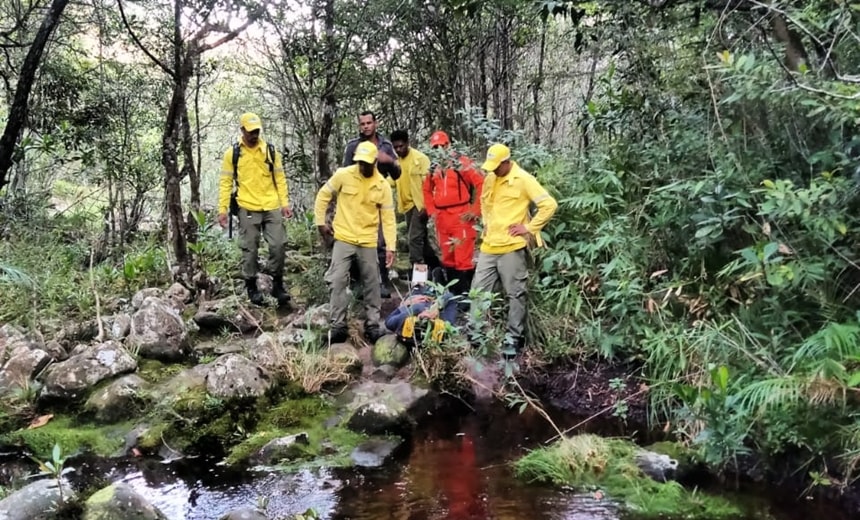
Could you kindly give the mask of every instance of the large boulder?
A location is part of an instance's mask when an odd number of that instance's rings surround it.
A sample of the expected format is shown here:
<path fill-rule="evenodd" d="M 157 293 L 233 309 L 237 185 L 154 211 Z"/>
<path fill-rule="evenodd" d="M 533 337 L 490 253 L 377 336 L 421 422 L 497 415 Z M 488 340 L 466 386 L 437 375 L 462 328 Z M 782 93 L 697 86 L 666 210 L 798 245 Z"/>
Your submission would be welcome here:
<path fill-rule="evenodd" d="M 206 376 L 206 387 L 209 394 L 217 397 L 226 398 L 253 396 L 261 396 L 274 384 L 264 369 L 257 364 L 238 354 L 227 354 L 220 357 L 212 363 Z"/>
<path fill-rule="evenodd" d="M 0 501 L 0 520 L 28 520 L 46 518 L 63 503 L 75 499 L 75 494 L 68 482 L 64 482 L 62 486 L 62 494 L 56 479 L 44 479 L 32 483 L 12 493 Z"/>
<path fill-rule="evenodd" d="M 8 360 L 0 370 L 0 395 L 5 395 L 17 388 L 22 388 L 27 386 L 33 378 L 43 370 L 51 362 L 51 357 L 45 351 L 38 349 L 32 349 L 25 346 L 19 346 L 12 353 Z"/>
<path fill-rule="evenodd" d="M 132 347 L 138 349 L 141 356 L 171 361 L 182 359 L 189 351 L 188 337 L 186 327 L 179 313 L 167 303 L 157 297 L 147 297 L 138 311 L 132 316 L 131 331 L 128 342 Z"/>
<path fill-rule="evenodd" d="M 271 374 L 277 373 L 284 360 L 284 352 L 277 338 L 270 333 L 264 333 L 256 338 L 255 345 L 249 353 L 250 359 Z"/>
<path fill-rule="evenodd" d="M 94 413 L 97 420 L 105 422 L 113 422 L 132 417 L 139 411 L 138 403 L 143 402 L 143 393 L 147 386 L 147 382 L 135 374 L 129 374 L 114 381 L 92 394 L 85 403 L 85 409 Z"/>
<path fill-rule="evenodd" d="M 398 368 L 403 366 L 409 361 L 409 349 L 403 344 L 399 342 L 395 334 L 387 334 L 376 341 L 371 350 L 371 360 L 375 366 L 390 365 Z"/>
<path fill-rule="evenodd" d="M 132 307 L 135 310 L 139 310 L 142 306 L 145 300 L 150 297 L 160 298 L 164 296 L 164 291 L 159 288 L 154 287 L 152 288 L 145 288 L 140 290 L 134 294 L 131 301 Z"/>
<path fill-rule="evenodd" d="M 196 324 L 202 330 L 219 333 L 224 330 L 236 330 L 242 332 L 249 332 L 258 329 L 263 318 L 262 311 L 257 308 L 246 307 L 237 296 L 231 296 L 223 299 L 207 301 L 201 304 L 193 319 Z"/>
<path fill-rule="evenodd" d="M 83 395 L 92 387 L 102 381 L 117 375 L 134 371 L 137 367 L 137 362 L 122 345 L 114 341 L 108 341 L 92 347 L 61 362 L 51 365 L 45 372 L 43 377 L 44 385 L 41 395 L 45 397 L 56 397 L 68 399 L 74 399 Z"/>
<path fill-rule="evenodd" d="M 158 508 L 151 504 L 141 495 L 135 491 L 127 484 L 118 482 L 101 489 L 92 495 L 84 504 L 83 520 L 169 520 Z"/>
<path fill-rule="evenodd" d="M 5 324 L 0 329 L 0 363 L 5 362 L 11 353 L 21 347 L 25 347 L 31 349 L 44 349 L 44 343 L 41 339 L 33 338 L 27 335 L 19 329 L 9 324 Z"/>
<path fill-rule="evenodd" d="M 346 424 L 352 430 L 372 435 L 405 435 L 410 433 L 417 417 L 426 412 L 431 397 L 428 390 L 416 387 L 407 382 L 386 383 L 369 381 L 365 381 L 351 390 L 352 400 L 346 408 L 352 412 Z"/>

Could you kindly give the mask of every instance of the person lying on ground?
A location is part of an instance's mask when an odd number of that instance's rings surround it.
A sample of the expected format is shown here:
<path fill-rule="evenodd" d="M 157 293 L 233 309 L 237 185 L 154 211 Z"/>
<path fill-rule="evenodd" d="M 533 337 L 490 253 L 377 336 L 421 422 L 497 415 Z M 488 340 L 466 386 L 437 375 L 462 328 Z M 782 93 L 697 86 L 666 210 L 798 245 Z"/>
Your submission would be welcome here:
<path fill-rule="evenodd" d="M 437 284 L 418 283 L 413 286 L 409 294 L 400 304 L 385 320 L 386 328 L 396 334 L 399 340 L 411 346 L 423 344 L 426 340 L 426 333 L 430 329 L 432 339 L 436 342 L 441 340 L 448 325 L 453 325 L 457 315 L 457 297 L 443 287 Z M 436 294 L 444 289 L 440 297 Z"/>

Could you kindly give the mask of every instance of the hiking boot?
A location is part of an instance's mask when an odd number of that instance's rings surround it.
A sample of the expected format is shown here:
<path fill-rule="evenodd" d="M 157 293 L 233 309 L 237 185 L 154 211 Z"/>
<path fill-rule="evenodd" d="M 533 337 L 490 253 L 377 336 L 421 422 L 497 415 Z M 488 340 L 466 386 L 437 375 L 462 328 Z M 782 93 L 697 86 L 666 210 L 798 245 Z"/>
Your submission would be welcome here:
<path fill-rule="evenodd" d="M 524 338 L 509 338 L 503 344 L 501 350 L 502 359 L 509 362 L 515 361 L 522 351 L 524 347 Z"/>
<path fill-rule="evenodd" d="M 370 325 L 365 324 L 365 336 L 368 341 L 375 344 L 377 340 L 384 336 L 385 332 L 382 328 L 377 325 L 370 324 Z"/>
<path fill-rule="evenodd" d="M 283 279 L 282 277 L 277 275 L 273 277 L 273 284 L 271 294 L 277 301 L 279 307 L 285 306 L 291 301 L 291 296 L 285 291 Z"/>
<path fill-rule="evenodd" d="M 262 293 L 258 290 L 256 277 L 245 279 L 246 288 L 248 293 L 249 299 L 251 303 L 258 306 L 262 306 L 264 302 Z"/>
<path fill-rule="evenodd" d="M 341 325 L 339 326 L 333 326 L 329 331 L 328 335 L 325 339 L 328 344 L 345 343 L 349 338 L 349 332 L 346 326 Z"/>

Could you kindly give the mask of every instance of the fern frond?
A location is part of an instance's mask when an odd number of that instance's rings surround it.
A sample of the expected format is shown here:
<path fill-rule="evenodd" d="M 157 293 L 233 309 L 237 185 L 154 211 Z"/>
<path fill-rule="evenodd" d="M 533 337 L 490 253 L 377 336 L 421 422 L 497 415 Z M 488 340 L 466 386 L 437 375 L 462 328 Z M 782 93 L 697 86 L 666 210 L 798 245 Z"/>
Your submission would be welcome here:
<path fill-rule="evenodd" d="M 0 263 L 0 285 L 8 283 L 12 285 L 30 289 L 35 287 L 35 281 L 26 273 L 10 265 L 6 264 Z"/>
<path fill-rule="evenodd" d="M 770 409 L 795 405 L 805 398 L 809 379 L 791 375 L 757 381 L 743 387 L 738 393 L 739 405 L 746 411 L 760 414 Z"/>
<path fill-rule="evenodd" d="M 805 340 L 793 357 L 792 372 L 797 367 L 807 363 L 811 360 L 819 360 L 823 358 L 829 358 L 841 361 L 847 357 L 860 357 L 860 326 L 856 323 L 840 323 L 832 322 Z"/>

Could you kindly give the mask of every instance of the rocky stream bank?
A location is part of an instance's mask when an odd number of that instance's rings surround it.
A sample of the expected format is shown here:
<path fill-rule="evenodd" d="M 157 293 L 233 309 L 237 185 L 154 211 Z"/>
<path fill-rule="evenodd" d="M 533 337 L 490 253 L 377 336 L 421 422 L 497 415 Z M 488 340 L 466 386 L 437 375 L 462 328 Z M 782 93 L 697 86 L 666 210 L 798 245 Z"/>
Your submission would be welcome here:
<path fill-rule="evenodd" d="M 428 381 L 409 362 L 409 351 L 389 335 L 373 345 L 364 344 L 356 333 L 350 342 L 322 348 L 328 312 L 324 305 L 287 313 L 268 308 L 249 308 L 236 296 L 195 304 L 187 288 L 177 284 L 166 290 L 151 288 L 136 293 L 122 311 L 83 323 L 68 324 L 47 338 L 44 333 L 27 333 L 9 325 L 0 326 L 0 392 L 4 403 L 0 421 L 0 437 L 5 463 L 0 464 L 0 480 L 7 494 L 0 502 L 0 520 L 39 518 L 128 519 L 173 519 L 153 504 L 150 496 L 124 481 L 117 469 L 128 463 L 194 461 L 239 470 L 254 468 L 267 474 L 297 474 L 317 468 L 386 468 L 423 449 L 414 443 L 428 424 L 450 421 L 450 396 Z M 630 422 L 643 419 L 646 388 L 631 374 L 615 374 L 610 378 L 593 367 L 580 377 L 525 374 L 525 386 L 539 390 L 560 414 L 567 407 L 573 417 L 604 414 L 615 402 L 624 401 Z M 667 445 L 644 450 L 627 441 L 618 453 L 628 454 L 637 482 L 665 482 L 690 473 L 687 460 Z M 452 399 L 470 409 L 495 398 L 490 390 L 501 390 L 504 382 L 490 360 L 482 372 L 467 362 L 461 367 L 477 385 Z M 198 511 L 182 518 L 310 518 L 306 516 L 267 516 L 265 491 L 231 512 Z M 95 472 L 99 478 L 81 478 L 78 470 L 91 459 L 114 462 L 115 469 Z M 350 484 L 325 473 L 314 480 L 323 488 L 350 488 Z M 547 418 L 570 427 L 569 419 L 529 411 L 549 429 Z M 462 463 L 464 433 L 455 431 L 457 464 Z M 598 508 L 606 515 L 622 514 L 624 504 Z M 596 492 L 587 500 L 616 504 Z M 718 518 L 746 518 L 742 509 Z M 607 392 L 609 378 L 624 380 Z M 622 422 L 614 421 L 618 434 L 626 435 Z M 517 429 L 507 418 L 504 429 Z M 521 449 L 530 442 L 516 440 Z M 601 489 L 594 482 L 587 489 Z"/>

